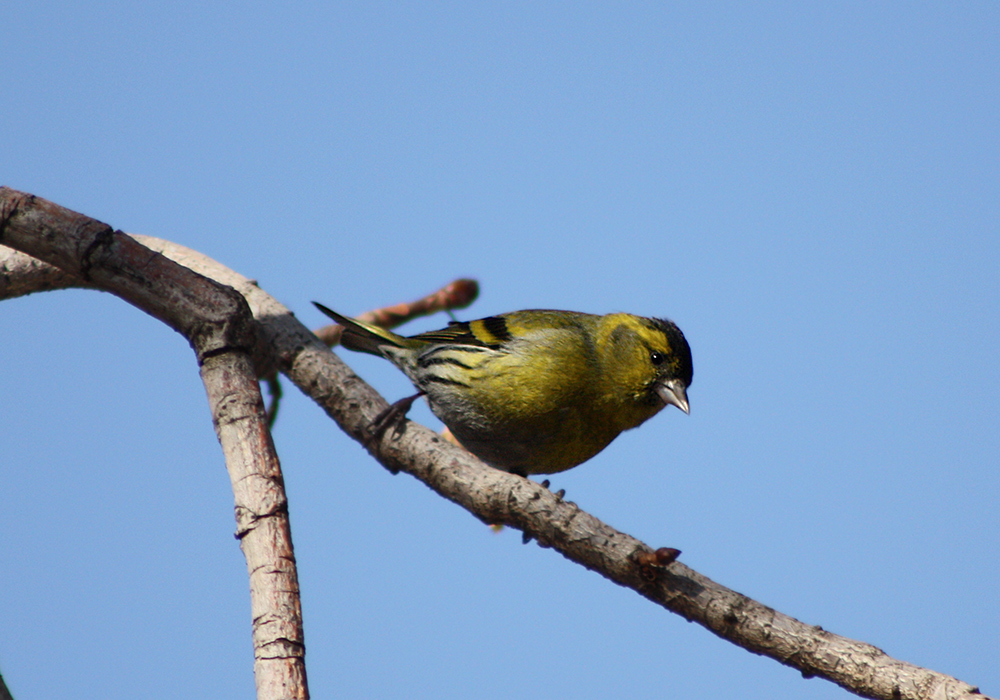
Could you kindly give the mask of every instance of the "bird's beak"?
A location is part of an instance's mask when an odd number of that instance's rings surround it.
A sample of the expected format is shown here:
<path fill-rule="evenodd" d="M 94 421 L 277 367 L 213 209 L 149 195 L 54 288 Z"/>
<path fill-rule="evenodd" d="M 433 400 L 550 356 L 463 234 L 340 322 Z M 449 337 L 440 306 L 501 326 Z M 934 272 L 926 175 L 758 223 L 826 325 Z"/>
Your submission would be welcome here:
<path fill-rule="evenodd" d="M 690 409 L 685 386 L 679 379 L 671 379 L 664 382 L 655 384 L 655 390 L 660 399 L 666 404 L 675 406 L 681 410 L 686 414 L 690 414 Z"/>

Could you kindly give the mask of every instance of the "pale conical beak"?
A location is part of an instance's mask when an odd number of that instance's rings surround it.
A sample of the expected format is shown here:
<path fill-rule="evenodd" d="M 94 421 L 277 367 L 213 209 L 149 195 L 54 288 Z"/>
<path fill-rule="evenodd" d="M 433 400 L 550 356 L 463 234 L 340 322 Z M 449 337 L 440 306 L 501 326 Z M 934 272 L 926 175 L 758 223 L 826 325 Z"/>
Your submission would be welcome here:
<path fill-rule="evenodd" d="M 675 406 L 681 410 L 686 414 L 690 414 L 690 409 L 685 386 L 679 379 L 672 379 L 665 382 L 656 384 L 655 390 L 661 400 L 666 404 Z"/>

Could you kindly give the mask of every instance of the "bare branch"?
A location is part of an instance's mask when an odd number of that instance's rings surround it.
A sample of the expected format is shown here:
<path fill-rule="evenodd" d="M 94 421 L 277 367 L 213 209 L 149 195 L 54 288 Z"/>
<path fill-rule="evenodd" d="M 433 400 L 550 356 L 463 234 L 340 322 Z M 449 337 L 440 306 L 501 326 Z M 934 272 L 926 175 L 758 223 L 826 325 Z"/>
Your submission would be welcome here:
<path fill-rule="evenodd" d="M 37 292 L 71 288 L 97 288 L 88 284 L 81 278 L 29 255 L 10 248 L 0 246 L 0 300 L 14 298 Z"/>
<path fill-rule="evenodd" d="M 219 440 L 224 451 L 234 493 L 238 537 L 245 556 L 250 577 L 257 694 L 259 699 L 307 699 L 302 626 L 297 577 L 280 466 L 266 423 L 263 404 L 251 356 L 257 340 L 255 324 L 244 297 L 231 288 L 193 272 L 106 225 L 42 199 L 0 187 L 0 242 L 44 261 L 69 274 L 61 278 L 48 267 L 28 264 L 22 256 L 12 256 L 23 282 L 7 286 L 25 294 L 33 282 L 37 288 L 52 288 L 75 279 L 112 292 L 183 333 L 195 350 Z"/>

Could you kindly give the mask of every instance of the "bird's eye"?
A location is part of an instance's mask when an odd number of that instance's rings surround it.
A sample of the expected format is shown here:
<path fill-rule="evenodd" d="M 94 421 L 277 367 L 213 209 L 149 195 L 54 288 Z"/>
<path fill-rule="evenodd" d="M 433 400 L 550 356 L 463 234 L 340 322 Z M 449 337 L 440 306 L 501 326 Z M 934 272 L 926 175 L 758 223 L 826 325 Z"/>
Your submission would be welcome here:
<path fill-rule="evenodd" d="M 657 351 L 652 351 L 650 354 L 650 359 L 653 364 L 658 366 L 664 362 L 666 358 L 665 355 Z"/>

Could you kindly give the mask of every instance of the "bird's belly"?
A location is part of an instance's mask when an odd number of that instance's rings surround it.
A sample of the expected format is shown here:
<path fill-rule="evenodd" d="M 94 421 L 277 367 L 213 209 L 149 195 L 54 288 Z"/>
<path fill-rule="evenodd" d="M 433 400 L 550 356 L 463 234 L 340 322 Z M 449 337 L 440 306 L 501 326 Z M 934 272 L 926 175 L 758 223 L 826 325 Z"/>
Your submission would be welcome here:
<path fill-rule="evenodd" d="M 609 426 L 606 421 L 595 421 L 582 414 L 578 407 L 572 406 L 546 410 L 533 411 L 522 408 L 515 417 L 495 415 L 466 400 L 456 401 L 439 398 L 429 397 L 432 411 L 447 425 L 454 436 L 465 448 L 491 466 L 522 475 L 555 473 L 574 467 L 595 455 L 608 445 L 620 431 Z"/>

